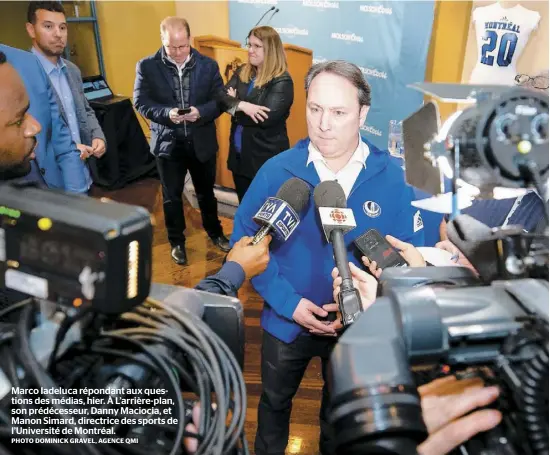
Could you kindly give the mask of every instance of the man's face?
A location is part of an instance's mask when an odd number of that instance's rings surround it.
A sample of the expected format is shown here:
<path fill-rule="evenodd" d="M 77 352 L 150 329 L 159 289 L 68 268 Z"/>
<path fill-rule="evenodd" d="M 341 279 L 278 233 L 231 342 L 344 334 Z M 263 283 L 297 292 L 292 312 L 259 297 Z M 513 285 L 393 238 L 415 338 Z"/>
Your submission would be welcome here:
<path fill-rule="evenodd" d="M 40 124 L 28 113 L 29 106 L 29 99 L 22 81 L 14 68 L 8 63 L 2 63 L 0 67 L 0 112 L 0 179 L 4 180 L 24 176 L 30 172 L 30 160 L 35 158 L 34 152 L 37 142 L 35 137 L 41 130 Z"/>
<path fill-rule="evenodd" d="M 365 121 L 368 111 L 368 106 L 360 107 L 358 99 L 358 90 L 353 84 L 343 77 L 329 73 L 321 73 L 313 79 L 309 88 L 307 100 L 306 114 L 309 137 L 313 144 L 326 159 L 335 159 L 353 150 L 357 143 L 359 128 Z"/>
<path fill-rule="evenodd" d="M 182 29 L 170 30 L 172 29 L 168 29 L 161 36 L 162 43 L 164 47 L 166 54 L 177 63 L 180 64 L 184 63 L 189 55 L 191 47 L 190 44 L 190 38 L 188 35 L 186 30 Z"/>
<path fill-rule="evenodd" d="M 36 11 L 36 19 L 35 24 L 27 23 L 27 31 L 33 42 L 46 56 L 61 56 L 67 44 L 67 25 L 64 13 L 54 12 L 40 9 Z"/>

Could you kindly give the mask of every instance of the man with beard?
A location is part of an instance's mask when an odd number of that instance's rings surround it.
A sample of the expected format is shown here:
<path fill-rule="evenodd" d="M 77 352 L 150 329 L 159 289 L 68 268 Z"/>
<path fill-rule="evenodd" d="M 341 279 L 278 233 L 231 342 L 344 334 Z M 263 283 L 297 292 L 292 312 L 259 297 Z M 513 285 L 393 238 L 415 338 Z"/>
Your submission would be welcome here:
<path fill-rule="evenodd" d="M 33 44 L 31 52 L 36 55 L 47 74 L 55 90 L 57 103 L 63 118 L 69 127 L 72 139 L 76 143 L 82 158 L 86 159 L 92 155 L 99 158 L 105 153 L 106 147 L 105 137 L 93 110 L 90 106 L 84 94 L 81 72 L 75 64 L 61 57 L 67 44 L 67 24 L 64 9 L 60 2 L 54 1 L 31 1 L 28 7 L 26 28 Z M 89 171 L 85 166 L 85 172 L 89 186 L 91 182 Z"/>
<path fill-rule="evenodd" d="M 35 151 L 36 157 L 31 166 L 31 173 L 24 179 L 40 185 L 75 193 L 84 193 L 88 191 L 87 179 L 84 174 L 85 163 L 80 159 L 80 153 L 71 138 L 70 131 L 62 118 L 49 80 L 38 60 L 31 53 L 0 44 L 0 52 L 4 53 L 9 63 L 17 72 L 22 80 L 31 103 L 29 113 L 37 120 L 41 127 L 41 131 L 36 136 L 38 143 Z"/>
<path fill-rule="evenodd" d="M 36 136 L 41 132 L 41 125 L 29 114 L 30 102 L 23 82 L 13 67 L 7 62 L 5 54 L 0 51 L 0 171 L 0 180 L 9 180 L 25 176 L 31 171 L 31 160 L 35 158 L 34 152 L 37 144 Z"/>

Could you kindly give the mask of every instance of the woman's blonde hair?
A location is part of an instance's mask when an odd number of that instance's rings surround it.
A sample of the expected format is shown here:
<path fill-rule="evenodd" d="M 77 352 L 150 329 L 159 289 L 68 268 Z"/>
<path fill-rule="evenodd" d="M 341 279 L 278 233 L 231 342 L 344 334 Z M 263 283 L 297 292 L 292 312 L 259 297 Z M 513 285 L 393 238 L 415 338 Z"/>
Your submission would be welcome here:
<path fill-rule="evenodd" d="M 249 83 L 253 76 L 255 78 L 254 87 L 260 87 L 266 84 L 274 78 L 279 77 L 287 71 L 287 64 L 282 42 L 279 35 L 276 30 L 269 26 L 260 26 L 252 29 L 247 37 L 253 36 L 262 41 L 264 56 L 264 60 L 258 72 L 255 67 L 248 62 L 244 65 L 240 73 L 240 80 L 245 83 Z"/>

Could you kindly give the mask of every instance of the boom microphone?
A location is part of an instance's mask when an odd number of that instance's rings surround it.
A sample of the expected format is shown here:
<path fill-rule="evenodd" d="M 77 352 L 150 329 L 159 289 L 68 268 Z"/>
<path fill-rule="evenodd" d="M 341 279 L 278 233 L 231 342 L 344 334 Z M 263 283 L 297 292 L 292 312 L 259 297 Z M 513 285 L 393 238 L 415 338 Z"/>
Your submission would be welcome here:
<path fill-rule="evenodd" d="M 310 189 L 308 184 L 299 178 L 293 177 L 285 182 L 280 188 L 275 197 L 269 197 L 258 211 L 253 218 L 255 222 L 262 226 L 255 235 L 251 243 L 253 245 L 257 245 L 267 234 L 272 234 L 281 241 L 286 241 L 297 227 L 300 222 L 299 214 L 305 207 L 309 200 L 310 194 Z"/>
<path fill-rule="evenodd" d="M 354 216 L 352 210 L 348 209 L 345 194 L 341 186 L 335 181 L 326 181 L 319 184 L 314 191 L 314 200 L 319 211 L 324 232 L 328 242 L 332 244 L 336 266 L 342 279 L 338 301 L 339 307 L 342 317 L 342 324 L 346 327 L 355 321 L 362 311 L 361 299 L 358 291 L 354 287 L 348 262 L 344 234 L 356 227 Z"/>

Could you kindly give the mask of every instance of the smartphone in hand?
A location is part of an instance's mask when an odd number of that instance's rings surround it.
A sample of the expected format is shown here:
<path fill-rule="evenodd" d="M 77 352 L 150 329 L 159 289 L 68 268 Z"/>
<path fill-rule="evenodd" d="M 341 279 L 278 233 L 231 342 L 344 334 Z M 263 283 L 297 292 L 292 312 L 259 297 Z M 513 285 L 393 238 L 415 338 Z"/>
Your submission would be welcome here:
<path fill-rule="evenodd" d="M 183 109 L 178 109 L 177 113 L 179 114 L 177 115 L 185 115 L 190 113 L 191 112 L 191 108 L 185 108 Z"/>
<path fill-rule="evenodd" d="M 362 254 L 368 258 L 371 262 L 376 261 L 378 267 L 382 269 L 389 267 L 404 267 L 409 265 L 399 252 L 395 250 L 391 244 L 375 229 L 371 229 L 353 241 Z"/>

